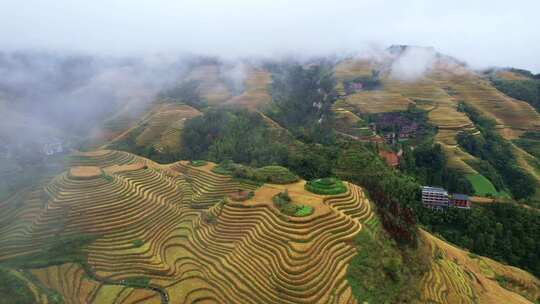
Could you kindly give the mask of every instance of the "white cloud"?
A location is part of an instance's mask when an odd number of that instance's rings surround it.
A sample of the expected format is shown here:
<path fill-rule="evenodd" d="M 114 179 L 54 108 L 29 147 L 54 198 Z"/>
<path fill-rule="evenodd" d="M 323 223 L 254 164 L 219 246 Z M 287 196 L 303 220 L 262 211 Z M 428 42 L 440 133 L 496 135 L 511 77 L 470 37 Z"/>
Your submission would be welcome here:
<path fill-rule="evenodd" d="M 424 75 L 428 70 L 432 68 L 436 61 L 436 53 L 433 48 L 413 47 L 408 47 L 403 52 L 393 63 L 391 69 L 391 77 L 404 81 L 413 81 Z"/>
<path fill-rule="evenodd" d="M 442 52 L 470 62 L 475 66 L 497 65 L 502 66 L 508 65 L 527 68 L 540 72 L 540 29 L 535 24 L 540 7 L 540 0 L 516 0 L 511 2 L 499 0 L 466 0 L 444 1 L 420 0 L 346 0 L 339 1 L 305 0 L 290 1 L 278 0 L 261 0 L 257 1 L 239 0 L 220 1 L 216 0 L 97 0 L 93 1 L 59 0 L 52 1 L 32 0 L 24 1 L 0 0 L 0 47 L 4 49 L 37 48 L 120 54 L 167 52 L 190 52 L 230 56 L 265 55 L 290 52 L 312 54 L 355 50 L 374 42 L 382 45 L 405 44 L 432 46 Z"/>

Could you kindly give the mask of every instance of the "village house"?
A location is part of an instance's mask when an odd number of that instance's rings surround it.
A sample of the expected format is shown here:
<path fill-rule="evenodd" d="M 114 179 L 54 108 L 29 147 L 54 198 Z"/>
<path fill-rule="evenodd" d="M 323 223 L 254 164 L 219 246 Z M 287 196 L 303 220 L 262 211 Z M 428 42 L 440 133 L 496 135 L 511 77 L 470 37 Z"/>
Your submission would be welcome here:
<path fill-rule="evenodd" d="M 415 136 L 419 126 L 418 124 L 413 122 L 409 125 L 405 125 L 400 128 L 398 137 L 400 138 L 398 139 L 407 139 Z"/>
<path fill-rule="evenodd" d="M 400 158 L 403 152 L 401 149 L 398 153 L 396 153 L 392 151 L 386 151 L 382 149 L 379 149 L 378 152 L 379 156 L 387 163 L 387 165 L 393 168 L 397 168 L 398 167 L 400 162 Z"/>
<path fill-rule="evenodd" d="M 454 207 L 466 209 L 470 209 L 471 205 L 471 202 L 469 196 L 462 194 L 452 194 L 450 197 L 449 201 L 449 205 Z"/>
<path fill-rule="evenodd" d="M 64 152 L 64 149 L 61 141 L 55 138 L 50 138 L 42 144 L 42 151 L 45 155 L 49 156 Z"/>
<path fill-rule="evenodd" d="M 393 132 L 389 133 L 384 134 L 384 138 L 386 143 L 389 144 L 394 144 L 396 140 L 396 134 Z"/>
<path fill-rule="evenodd" d="M 353 82 L 352 84 L 351 82 L 350 89 L 354 92 L 358 92 L 362 90 L 363 88 L 363 84 L 359 82 Z"/>
<path fill-rule="evenodd" d="M 376 120 L 370 128 L 375 131 L 380 131 L 388 144 L 394 144 L 398 141 L 402 141 L 411 138 L 416 137 L 421 127 L 418 123 L 413 121 L 408 118 L 404 117 L 399 113 L 384 113 L 377 116 Z"/>
<path fill-rule="evenodd" d="M 424 207 L 434 209 L 441 210 L 448 207 L 453 207 L 465 209 L 471 209 L 471 202 L 469 196 L 462 194 L 449 194 L 445 189 L 438 187 L 422 186 L 422 202 Z"/>

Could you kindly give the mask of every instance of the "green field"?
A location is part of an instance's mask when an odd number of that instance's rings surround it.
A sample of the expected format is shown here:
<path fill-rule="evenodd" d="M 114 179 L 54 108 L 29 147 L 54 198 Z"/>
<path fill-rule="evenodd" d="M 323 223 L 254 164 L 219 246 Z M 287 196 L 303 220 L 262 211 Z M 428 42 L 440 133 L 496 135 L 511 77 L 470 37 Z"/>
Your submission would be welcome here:
<path fill-rule="evenodd" d="M 492 196 L 498 196 L 498 193 L 494 186 L 487 178 L 480 174 L 474 174 L 472 175 L 466 175 L 466 177 L 470 182 L 473 186 L 476 195 L 481 196 L 485 196 L 489 194 Z"/>

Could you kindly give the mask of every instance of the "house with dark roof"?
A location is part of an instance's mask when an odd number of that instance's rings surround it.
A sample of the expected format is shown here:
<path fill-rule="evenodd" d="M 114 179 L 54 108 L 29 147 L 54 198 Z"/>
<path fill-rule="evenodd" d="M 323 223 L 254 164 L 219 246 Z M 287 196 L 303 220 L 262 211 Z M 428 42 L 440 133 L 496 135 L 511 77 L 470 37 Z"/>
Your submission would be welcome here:
<path fill-rule="evenodd" d="M 449 198 L 449 205 L 455 207 L 465 209 L 470 209 L 471 207 L 471 201 L 469 196 L 468 195 L 460 194 L 451 194 Z"/>

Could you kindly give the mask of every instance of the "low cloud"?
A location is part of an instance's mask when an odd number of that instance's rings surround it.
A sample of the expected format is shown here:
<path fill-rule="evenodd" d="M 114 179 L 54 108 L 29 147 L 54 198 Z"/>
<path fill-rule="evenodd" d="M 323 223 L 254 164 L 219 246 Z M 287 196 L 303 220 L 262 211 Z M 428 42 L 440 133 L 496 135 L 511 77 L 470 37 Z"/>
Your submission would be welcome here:
<path fill-rule="evenodd" d="M 412 47 L 407 47 L 397 55 L 397 57 L 393 62 L 391 66 L 390 76 L 395 79 L 403 81 L 414 81 L 425 75 L 428 71 L 432 69 L 437 60 L 437 53 L 433 48 L 419 47 L 410 46 Z"/>
<path fill-rule="evenodd" d="M 33 142 L 43 136 L 39 130 L 61 130 L 60 134 L 85 136 L 97 125 L 124 106 L 129 104 L 133 108 L 141 107 L 152 102 L 158 91 L 175 82 L 184 75 L 187 69 L 184 58 L 165 56 L 153 56 L 138 58 L 122 58 L 36 52 L 17 52 L 13 53 L 0 53 L 0 103 L 11 112 L 17 112 L 18 116 L 2 115 L 3 137 L 10 137 L 13 141 Z M 21 125 L 28 130 L 22 138 L 17 130 Z"/>

